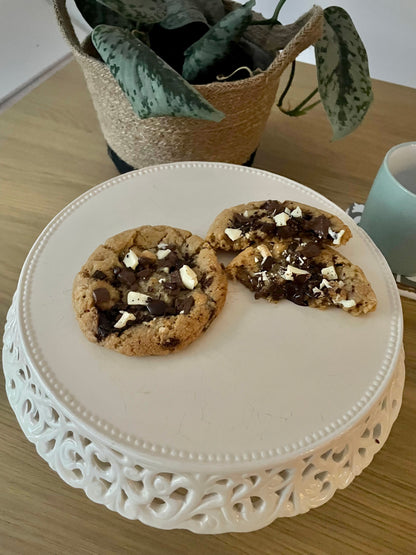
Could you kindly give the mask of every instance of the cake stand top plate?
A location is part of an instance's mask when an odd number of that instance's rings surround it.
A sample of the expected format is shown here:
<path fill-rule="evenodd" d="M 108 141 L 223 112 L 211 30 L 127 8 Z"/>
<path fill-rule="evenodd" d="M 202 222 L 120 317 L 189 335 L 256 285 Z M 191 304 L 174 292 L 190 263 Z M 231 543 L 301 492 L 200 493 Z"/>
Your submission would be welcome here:
<path fill-rule="evenodd" d="M 402 338 L 402 316 L 400 302 L 393 277 L 383 257 L 365 233 L 339 208 L 319 194 L 286 178 L 259 170 L 224 164 L 191 162 L 156 166 L 117 177 L 94 188 L 74 201 L 51 221 L 35 243 L 23 267 L 18 290 L 19 324 L 25 349 L 39 378 L 60 407 L 86 428 L 114 445 L 141 455 L 181 464 L 181 468 L 209 465 L 219 468 L 249 463 L 263 466 L 310 449 L 349 427 L 375 402 L 395 368 Z M 293 200 L 316 206 L 336 214 L 350 226 L 354 236 L 341 251 L 364 270 L 377 295 L 378 305 L 374 313 L 357 318 L 337 309 L 322 311 L 300 307 L 285 300 L 275 305 L 254 298 L 240 283 L 230 283 L 225 308 L 205 334 L 182 352 L 161 357 L 129 358 L 88 342 L 79 329 L 71 305 L 72 283 L 75 275 L 93 250 L 107 238 L 124 230 L 144 225 L 171 225 L 204 236 L 212 220 L 223 209 L 240 203 L 271 198 Z"/>

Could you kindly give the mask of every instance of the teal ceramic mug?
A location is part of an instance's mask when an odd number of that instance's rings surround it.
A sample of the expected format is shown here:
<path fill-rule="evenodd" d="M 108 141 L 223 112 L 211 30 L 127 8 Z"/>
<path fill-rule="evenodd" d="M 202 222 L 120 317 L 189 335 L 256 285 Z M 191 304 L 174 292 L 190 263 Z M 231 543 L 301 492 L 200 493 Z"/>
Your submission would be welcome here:
<path fill-rule="evenodd" d="M 409 276 L 416 276 L 416 142 L 410 142 L 396 145 L 388 151 L 379 170 L 369 194 L 361 220 L 360 225 L 370 236 L 382 252 L 394 273 Z"/>

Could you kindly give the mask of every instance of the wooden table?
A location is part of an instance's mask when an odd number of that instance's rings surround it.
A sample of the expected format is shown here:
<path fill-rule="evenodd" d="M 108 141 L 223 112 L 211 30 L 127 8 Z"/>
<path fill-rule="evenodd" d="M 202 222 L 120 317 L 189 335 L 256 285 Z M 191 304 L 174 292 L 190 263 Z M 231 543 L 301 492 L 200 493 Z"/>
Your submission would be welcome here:
<path fill-rule="evenodd" d="M 291 519 L 280 519 L 265 529 L 247 534 L 228 534 L 217 536 L 198 536 L 186 531 L 160 531 L 126 519 L 88 500 L 83 492 L 67 486 L 36 453 L 21 431 L 5 396 L 3 374 L 0 407 L 0 552 L 6 554 L 120 553 L 159 554 L 335 554 L 380 553 L 401 554 L 416 552 L 416 463 L 416 301 L 403 299 L 405 327 L 404 343 L 407 357 L 407 376 L 402 409 L 387 443 L 371 464 L 346 490 L 338 491 L 332 500 L 320 508 Z M 0 222 L 1 238 L 0 293 L 1 319 L 3 323 L 15 289 L 22 264 L 33 242 L 52 217 L 83 191 L 117 174 L 106 153 L 105 146 L 81 72 L 74 61 L 64 68 L 6 112 L 0 115 Z M 322 193 L 345 209 L 353 201 L 364 202 L 374 177 L 385 153 L 392 145 L 415 139 L 416 121 L 416 90 L 381 82 L 374 82 L 375 101 L 363 125 L 351 136 L 339 142 L 330 142 L 330 129 L 321 106 L 302 118 L 289 118 L 274 109 L 269 119 L 254 165 L 294 179 Z M 314 67 L 299 64 L 291 101 L 301 99 L 315 86 Z"/>

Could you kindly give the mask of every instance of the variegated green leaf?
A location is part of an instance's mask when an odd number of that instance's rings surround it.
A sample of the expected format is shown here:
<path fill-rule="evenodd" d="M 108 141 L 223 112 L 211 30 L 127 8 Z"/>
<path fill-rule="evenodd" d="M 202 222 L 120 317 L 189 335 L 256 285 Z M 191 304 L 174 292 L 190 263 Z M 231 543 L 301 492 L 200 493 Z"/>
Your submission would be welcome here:
<path fill-rule="evenodd" d="M 167 14 L 165 18 L 160 22 L 161 26 L 166 29 L 175 29 L 189 25 L 187 24 L 198 22 L 203 23 L 208 26 L 207 21 L 203 12 L 197 4 L 192 0 L 166 0 Z"/>
<path fill-rule="evenodd" d="M 116 12 L 97 2 L 97 0 L 75 0 L 76 6 L 87 23 L 93 28 L 100 24 L 104 24 L 118 26 L 124 28 L 135 28 L 136 24 L 132 21 L 125 18 Z"/>
<path fill-rule="evenodd" d="M 331 7 L 324 10 L 324 30 L 322 38 L 315 45 L 315 52 L 317 68 L 319 92 L 333 130 L 333 139 L 342 138 L 354 130 L 362 121 L 373 99 L 366 50 L 348 14 L 340 7 Z"/>
<path fill-rule="evenodd" d="M 166 15 L 167 10 L 165 0 L 96 0 L 100 3 L 119 14 L 123 17 L 141 23 L 150 24 L 160 22 Z"/>
<path fill-rule="evenodd" d="M 177 116 L 216 121 L 222 120 L 225 115 L 217 110 L 188 83 L 149 48 L 130 32 L 119 28 L 105 25 L 100 25 L 93 30 L 92 39 L 94 45 L 129 100 L 136 114 L 141 118 L 146 118 L 158 116 Z"/>
<path fill-rule="evenodd" d="M 189 47 L 185 52 L 185 59 L 182 73 L 185 79 L 189 81 L 195 81 L 200 73 L 212 66 L 226 55 L 229 50 L 231 42 L 240 37 L 251 21 L 251 10 L 255 3 L 255 0 L 250 0 L 246 4 L 230 12 L 216 24 L 200 39 Z"/>

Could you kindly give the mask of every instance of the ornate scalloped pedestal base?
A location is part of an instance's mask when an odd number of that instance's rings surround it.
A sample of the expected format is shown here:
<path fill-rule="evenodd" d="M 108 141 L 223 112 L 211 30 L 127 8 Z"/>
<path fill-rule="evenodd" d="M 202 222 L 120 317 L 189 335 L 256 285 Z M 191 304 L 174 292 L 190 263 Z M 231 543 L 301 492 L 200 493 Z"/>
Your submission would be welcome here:
<path fill-rule="evenodd" d="M 385 442 L 400 409 L 404 380 L 404 355 L 400 357 L 394 373 L 379 399 L 361 419 L 340 435 L 301 455 L 287 459 L 285 463 L 259 469 L 259 464 L 250 472 L 224 474 L 172 471 L 159 460 L 151 461 L 116 449 L 108 442 L 104 442 L 75 419 L 52 398 L 48 396 L 37 378 L 37 373 L 25 355 L 17 324 L 15 299 L 9 311 L 4 337 L 3 360 L 7 395 L 19 423 L 28 440 L 35 444 L 38 453 L 61 478 L 71 486 L 83 489 L 89 498 L 130 519 L 137 519 L 148 525 L 163 529 L 183 528 L 199 533 L 247 532 L 264 527 L 279 517 L 295 516 L 323 504 L 330 499 L 338 488 L 345 488 L 369 464 Z"/>

